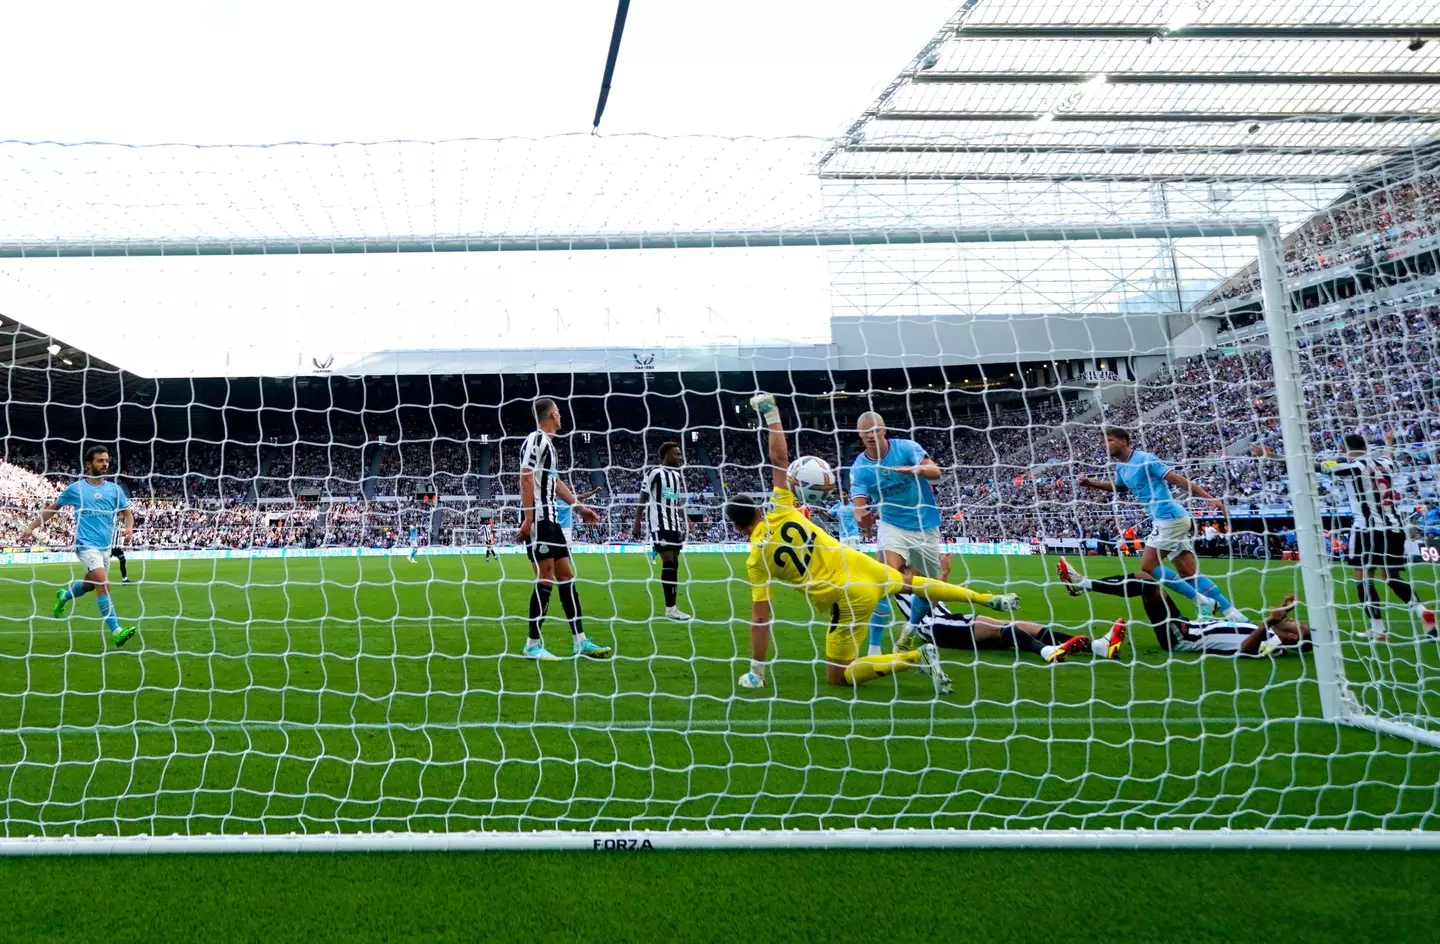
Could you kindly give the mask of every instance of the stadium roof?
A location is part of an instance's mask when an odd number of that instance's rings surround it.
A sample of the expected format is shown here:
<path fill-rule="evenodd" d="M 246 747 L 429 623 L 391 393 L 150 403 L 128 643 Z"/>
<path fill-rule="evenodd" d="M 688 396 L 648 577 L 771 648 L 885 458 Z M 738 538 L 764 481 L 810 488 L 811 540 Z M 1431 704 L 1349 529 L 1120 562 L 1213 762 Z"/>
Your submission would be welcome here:
<path fill-rule="evenodd" d="M 1290 182 L 1319 183 L 1346 180 L 1440 136 L 1440 24 L 1434 0 L 1270 0 L 1113 0 L 1103 3 L 1073 3 L 1066 0 L 968 0 L 820 159 L 820 176 L 838 180 L 964 180 Z"/>

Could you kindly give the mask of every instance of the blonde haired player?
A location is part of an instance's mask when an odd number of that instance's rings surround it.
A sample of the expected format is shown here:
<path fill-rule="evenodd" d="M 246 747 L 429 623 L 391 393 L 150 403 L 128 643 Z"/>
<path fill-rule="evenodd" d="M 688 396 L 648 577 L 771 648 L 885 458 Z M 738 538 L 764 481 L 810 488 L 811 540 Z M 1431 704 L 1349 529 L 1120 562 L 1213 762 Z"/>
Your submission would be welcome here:
<path fill-rule="evenodd" d="M 856 685 L 914 667 L 931 677 L 938 694 L 951 690 L 934 645 L 926 643 L 911 651 L 857 657 L 875 605 L 892 594 L 911 592 L 926 600 L 980 603 L 1004 612 L 1018 608 L 1018 595 L 983 593 L 919 576 L 910 577 L 842 543 L 800 513 L 787 479 L 788 449 L 774 395 L 760 394 L 750 400 L 768 429 L 768 456 L 772 466 L 772 510 L 767 512 L 745 495 L 728 502 L 724 511 L 731 524 L 750 540 L 746 573 L 752 588 L 752 659 L 749 671 L 739 678 L 741 688 L 762 689 L 771 634 L 770 582 L 787 583 L 804 594 L 818 613 L 830 615 L 825 647 L 827 682 L 836 685 Z"/>

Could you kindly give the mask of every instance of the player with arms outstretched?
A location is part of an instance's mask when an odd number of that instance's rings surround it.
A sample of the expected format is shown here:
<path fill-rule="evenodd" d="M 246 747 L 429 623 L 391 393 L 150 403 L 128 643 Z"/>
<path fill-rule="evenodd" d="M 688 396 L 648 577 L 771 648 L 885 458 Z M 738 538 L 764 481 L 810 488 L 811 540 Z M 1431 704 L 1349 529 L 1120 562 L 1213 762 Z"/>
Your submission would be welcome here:
<path fill-rule="evenodd" d="M 1406 529 L 1395 502 L 1394 432 L 1386 430 L 1385 437 L 1386 450 L 1379 456 L 1371 455 L 1365 437 L 1357 433 L 1346 434 L 1342 439 L 1346 452 L 1342 458 L 1316 462 L 1316 474 L 1333 477 L 1344 489 L 1352 520 L 1349 563 L 1353 566 L 1358 595 L 1371 625 L 1365 635 L 1376 641 L 1386 641 L 1388 633 L 1374 579 L 1381 576 L 1389 589 L 1420 621 L 1426 633 L 1432 636 L 1437 634 L 1437 618 L 1435 612 L 1418 599 L 1411 584 L 1402 575 L 1410 560 L 1405 552 Z M 1277 460 L 1281 458 L 1276 451 L 1261 443 L 1251 445 L 1251 454 L 1259 458 Z"/>
<path fill-rule="evenodd" d="M 136 633 L 136 627 L 121 627 L 110 596 L 107 568 L 109 552 L 115 546 L 115 518 L 122 517 L 122 543 L 128 541 L 133 533 L 134 521 L 128 497 L 117 483 L 107 480 L 110 458 L 107 448 L 92 445 L 85 453 L 82 478 L 74 482 L 22 530 L 22 537 L 27 538 L 64 507 L 74 507 L 76 518 L 75 552 L 85 569 L 85 576 L 68 587 L 57 590 L 53 612 L 56 618 L 62 618 L 69 602 L 95 590 L 97 609 L 115 647 L 123 647 Z"/>
<path fill-rule="evenodd" d="M 1263 624 L 1233 619 L 1187 620 L 1160 584 L 1139 574 L 1094 578 L 1083 576 L 1062 556 L 1055 565 L 1061 582 L 1072 596 L 1094 593 L 1126 598 L 1139 597 L 1162 650 L 1232 655 L 1283 655 L 1290 650 L 1307 651 L 1310 646 L 1310 628 L 1294 617 L 1295 597 L 1290 594 L 1281 606 L 1269 610 Z M 1124 622 L 1122 618 L 1116 624 L 1123 641 Z"/>
<path fill-rule="evenodd" d="M 1194 549 L 1195 523 L 1182 504 L 1173 498 L 1171 487 L 1209 501 L 1222 516 L 1226 510 L 1224 502 L 1173 469 L 1156 455 L 1133 448 L 1129 432 L 1116 426 L 1104 430 L 1106 452 L 1117 465 L 1114 481 L 1081 477 L 1078 483 L 1081 487 L 1118 493 L 1128 492 L 1145 505 L 1152 522 L 1152 529 L 1145 539 L 1140 569 L 1145 579 L 1153 579 L 1195 602 L 1202 620 L 1209 619 L 1217 604 L 1228 619 L 1243 620 L 1243 615 L 1211 579 L 1198 573 L 1198 564 Z M 1167 557 L 1174 569 L 1161 564 Z"/>
<path fill-rule="evenodd" d="M 951 689 L 934 645 L 922 644 L 917 649 L 884 655 L 856 657 L 877 603 L 895 593 L 912 592 L 929 601 L 977 602 L 1005 612 L 1019 607 L 1017 595 L 983 593 L 919 576 L 908 577 L 857 550 L 846 547 L 798 511 L 788 480 L 789 454 L 778 408 L 772 395 L 760 394 L 750 400 L 768 429 L 767 450 L 772 469 L 772 510 L 768 512 L 744 495 L 725 504 L 725 514 L 734 527 L 750 541 L 746 573 L 752 588 L 751 669 L 738 680 L 741 687 L 755 689 L 765 685 L 765 665 L 770 641 L 772 612 L 769 586 L 772 580 L 788 584 L 803 593 L 817 612 L 830 615 L 825 645 L 827 682 L 834 685 L 856 685 L 914 667 L 931 676 L 938 694 Z"/>

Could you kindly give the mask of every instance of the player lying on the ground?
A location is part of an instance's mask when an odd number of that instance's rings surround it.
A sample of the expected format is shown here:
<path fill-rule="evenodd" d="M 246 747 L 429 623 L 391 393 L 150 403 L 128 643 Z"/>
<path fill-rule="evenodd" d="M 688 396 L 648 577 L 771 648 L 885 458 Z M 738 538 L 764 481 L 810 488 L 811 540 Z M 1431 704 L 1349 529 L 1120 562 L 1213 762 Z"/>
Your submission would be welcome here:
<path fill-rule="evenodd" d="M 126 542 L 132 535 L 134 521 L 128 498 L 118 484 L 107 479 L 110 463 L 108 449 L 94 445 L 85 452 L 82 478 L 75 481 L 26 525 L 21 534 L 22 539 L 27 538 L 58 512 L 60 507 L 69 506 L 75 508 L 76 524 L 75 553 L 85 569 L 85 578 L 56 592 L 53 614 L 57 619 L 63 616 L 69 602 L 94 590 L 99 613 L 114 645 L 121 648 L 136 634 L 136 626 L 121 627 L 110 594 L 107 568 L 108 556 L 116 545 L 114 541 L 117 515 L 123 520 L 123 537 Z"/>
<path fill-rule="evenodd" d="M 1062 556 L 1056 564 L 1061 581 L 1071 595 L 1090 592 L 1129 598 L 1139 597 L 1161 648 L 1167 651 L 1199 651 L 1209 653 L 1239 655 L 1282 655 L 1293 648 L 1308 652 L 1310 645 L 1310 628 L 1294 617 L 1295 599 L 1293 595 L 1287 596 L 1283 605 L 1269 610 L 1263 625 L 1237 620 L 1190 621 L 1183 617 L 1173 599 L 1158 583 L 1139 574 L 1094 579 L 1082 576 Z"/>
<path fill-rule="evenodd" d="M 769 584 L 773 581 L 785 582 L 804 594 L 817 612 L 830 616 L 825 646 L 827 682 L 836 685 L 855 685 L 913 667 L 932 677 L 937 692 L 943 694 L 951 689 L 934 645 L 926 643 L 913 650 L 877 656 L 858 656 L 860 643 L 868 633 L 868 621 L 878 601 L 896 593 L 913 592 L 930 602 L 947 601 L 980 603 L 1004 612 L 1018 608 L 1018 595 L 983 593 L 921 577 L 908 577 L 853 548 L 848 548 L 799 512 L 787 478 L 788 448 L 774 396 L 760 393 L 750 401 L 768 428 L 767 449 L 772 469 L 772 510 L 767 513 L 752 497 L 740 496 L 725 504 L 726 519 L 750 541 L 746 573 L 752 588 L 751 669 L 739 678 L 740 687 L 756 689 L 765 685 L 765 662 L 770 644 L 772 615 Z"/>
<path fill-rule="evenodd" d="M 1033 653 L 1049 663 L 1063 662 L 1068 656 L 1088 650 L 1100 658 L 1116 658 L 1124 642 L 1126 632 L 1123 618 L 1117 621 L 1109 632 L 1093 641 L 1087 636 L 1061 633 L 1035 622 L 1018 620 L 1009 621 L 967 613 L 954 613 L 943 603 L 937 603 L 923 617 L 916 630 L 921 641 L 935 644 L 940 649 L 971 650 L 1010 650 Z M 914 595 L 906 593 L 896 596 L 896 603 L 907 620 L 913 612 Z M 952 566 L 951 554 L 943 554 L 940 559 L 940 580 L 948 582 Z M 909 648 L 913 635 L 908 634 L 895 644 L 898 649 Z M 909 568 L 903 568 L 901 574 L 914 574 Z"/>

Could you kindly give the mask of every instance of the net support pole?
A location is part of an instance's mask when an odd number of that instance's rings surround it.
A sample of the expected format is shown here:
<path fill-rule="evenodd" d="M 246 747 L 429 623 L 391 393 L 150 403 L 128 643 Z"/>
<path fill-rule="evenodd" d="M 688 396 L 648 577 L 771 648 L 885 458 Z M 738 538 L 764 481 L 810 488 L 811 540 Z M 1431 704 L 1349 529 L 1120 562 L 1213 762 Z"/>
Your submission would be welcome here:
<path fill-rule="evenodd" d="M 1270 224 L 1256 237 L 1265 322 L 1267 327 L 1295 528 L 1306 611 L 1314 645 L 1313 653 L 1323 717 L 1328 721 L 1346 721 L 1353 708 L 1345 686 L 1328 560 L 1324 549 L 1304 395 L 1298 364 L 1298 334 L 1288 298 L 1283 265 L 1283 245 L 1277 224 Z"/>

